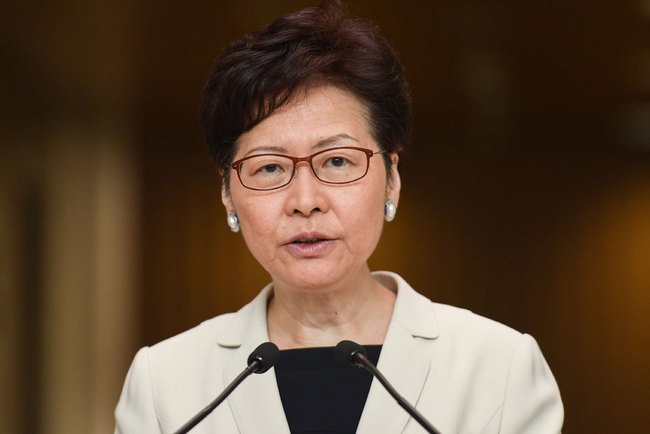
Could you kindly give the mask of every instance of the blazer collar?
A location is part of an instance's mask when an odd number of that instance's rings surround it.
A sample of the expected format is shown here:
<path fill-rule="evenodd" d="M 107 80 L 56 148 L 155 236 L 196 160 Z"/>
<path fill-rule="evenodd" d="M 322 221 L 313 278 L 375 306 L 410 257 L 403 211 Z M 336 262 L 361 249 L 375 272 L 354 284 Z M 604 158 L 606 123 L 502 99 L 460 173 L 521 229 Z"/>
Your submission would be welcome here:
<path fill-rule="evenodd" d="M 396 293 L 396 299 L 391 321 L 390 328 L 394 324 L 398 324 L 403 328 L 412 336 L 427 339 L 436 339 L 439 335 L 439 331 L 437 319 L 434 311 L 431 306 L 431 301 L 414 290 L 402 277 L 395 273 L 384 271 L 372 272 L 375 279 Z"/>
<path fill-rule="evenodd" d="M 223 347 L 232 348 L 239 348 L 243 343 L 252 339 L 261 338 L 266 340 L 259 341 L 258 344 L 268 341 L 267 316 L 267 304 L 273 288 L 272 284 L 268 284 L 251 302 L 241 308 L 239 311 L 232 315 L 230 321 L 226 327 L 222 328 L 216 338 L 217 344 Z"/>
<path fill-rule="evenodd" d="M 372 274 L 378 281 L 396 293 L 396 300 L 391 320 L 391 326 L 395 323 L 399 324 L 414 337 L 418 337 L 426 339 L 436 339 L 439 335 L 439 330 L 434 311 L 430 306 L 430 300 L 415 291 L 402 277 L 395 273 L 384 271 L 377 271 Z M 266 316 L 267 305 L 274 286 L 269 283 L 251 302 L 240 309 L 232 318 L 228 325 L 217 337 L 217 343 L 224 347 L 235 348 L 241 346 L 243 342 L 253 337 L 262 337 L 268 339 Z"/>
<path fill-rule="evenodd" d="M 416 405 L 430 369 L 430 360 L 418 347 L 420 341 L 433 340 L 439 336 L 439 329 L 430 300 L 419 294 L 398 275 L 390 272 L 376 272 L 372 275 L 384 285 L 396 292 L 395 305 L 378 364 L 379 369 L 395 388 L 411 405 Z M 242 433 L 270 432 L 284 434 L 290 433 L 279 394 L 274 368 L 262 375 L 252 375 L 241 384 L 227 400 Z M 228 384 L 245 368 L 248 356 L 259 344 L 269 340 L 266 319 L 267 304 L 272 290 L 272 284 L 268 284 L 254 300 L 232 315 L 229 323 L 216 338 L 219 346 L 233 349 L 224 371 L 224 384 Z M 358 428 L 357 433 L 402 432 L 410 417 L 394 400 L 377 380 L 373 380 Z"/>

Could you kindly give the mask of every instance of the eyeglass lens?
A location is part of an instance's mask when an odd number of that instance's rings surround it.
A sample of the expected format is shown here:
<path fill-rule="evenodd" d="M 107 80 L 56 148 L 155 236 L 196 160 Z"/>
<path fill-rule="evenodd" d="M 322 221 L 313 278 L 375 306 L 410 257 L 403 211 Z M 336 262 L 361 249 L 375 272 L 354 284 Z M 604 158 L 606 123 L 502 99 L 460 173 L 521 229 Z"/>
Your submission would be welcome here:
<path fill-rule="evenodd" d="M 369 163 L 368 154 L 364 150 L 349 148 L 335 148 L 311 156 L 311 166 L 316 177 L 325 183 L 339 184 L 352 182 L 366 175 Z M 278 188 L 285 185 L 291 181 L 294 171 L 294 162 L 290 157 L 273 154 L 264 154 L 250 157 L 239 163 L 239 176 L 245 187 L 264 190 Z"/>

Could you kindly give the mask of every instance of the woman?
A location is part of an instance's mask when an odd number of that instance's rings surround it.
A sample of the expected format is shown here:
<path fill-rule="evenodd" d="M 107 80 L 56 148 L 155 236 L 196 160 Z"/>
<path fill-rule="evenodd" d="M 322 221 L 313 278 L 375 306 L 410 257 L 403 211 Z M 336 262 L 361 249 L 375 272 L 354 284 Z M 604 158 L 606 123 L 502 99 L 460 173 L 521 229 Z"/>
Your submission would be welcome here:
<path fill-rule="evenodd" d="M 187 332 L 139 351 L 129 372 L 116 413 L 116 433 L 172 432 L 207 404 L 246 366 L 246 358 L 257 345 L 270 339 L 283 351 L 274 370 L 250 377 L 193 431 L 235 433 L 340 432 L 379 433 L 424 432 L 365 372 L 337 365 L 331 348 L 344 338 L 366 345 L 371 358 L 398 391 L 443 433 L 551 433 L 560 431 L 564 416 L 558 388 L 533 338 L 461 309 L 434 303 L 414 291 L 398 274 L 371 271 L 366 262 L 376 247 L 385 221 L 395 218 L 401 186 L 397 163 L 410 134 L 410 104 L 403 70 L 392 50 L 369 22 L 346 18 L 337 2 L 289 15 L 229 46 L 213 67 L 202 104 L 202 125 L 212 154 L 223 174 L 222 197 L 230 229 L 241 232 L 248 247 L 273 280 L 253 301 L 236 313 L 218 316 Z"/>

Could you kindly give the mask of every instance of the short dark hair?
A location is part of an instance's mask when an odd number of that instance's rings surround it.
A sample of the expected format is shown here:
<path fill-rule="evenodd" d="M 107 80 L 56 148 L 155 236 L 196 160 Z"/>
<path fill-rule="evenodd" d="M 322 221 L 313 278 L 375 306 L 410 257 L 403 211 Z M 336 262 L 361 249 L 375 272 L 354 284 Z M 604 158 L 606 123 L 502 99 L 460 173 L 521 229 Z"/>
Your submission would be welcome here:
<path fill-rule="evenodd" d="M 210 153 L 223 175 L 227 189 L 230 170 L 240 136 L 251 129 L 291 100 L 299 89 L 309 85 L 330 84 L 350 92 L 358 98 L 367 110 L 370 133 L 383 151 L 399 152 L 409 145 L 412 119 L 409 93 L 402 66 L 393 50 L 372 22 L 348 17 L 339 1 L 328 1 L 318 7 L 308 8 L 278 19 L 266 27 L 248 34 L 228 46 L 212 67 L 204 93 L 200 111 L 201 122 Z M 390 156 L 384 154 L 387 171 L 390 177 Z"/>

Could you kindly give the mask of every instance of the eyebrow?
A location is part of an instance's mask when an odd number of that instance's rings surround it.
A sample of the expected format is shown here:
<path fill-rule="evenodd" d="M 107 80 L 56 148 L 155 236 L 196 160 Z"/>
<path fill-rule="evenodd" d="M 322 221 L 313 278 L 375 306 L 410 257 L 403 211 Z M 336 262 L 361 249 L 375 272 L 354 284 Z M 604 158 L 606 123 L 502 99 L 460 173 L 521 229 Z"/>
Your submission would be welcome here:
<path fill-rule="evenodd" d="M 288 152 L 285 147 L 279 146 L 260 146 L 262 147 L 257 147 L 252 149 L 247 152 L 244 156 L 245 157 L 251 154 L 260 152 L 265 153 L 269 152 L 270 153 L 282 153 L 287 154 Z"/>
<path fill-rule="evenodd" d="M 319 140 L 313 147 L 313 149 L 321 149 L 326 147 L 341 140 L 347 139 L 360 143 L 357 139 L 345 133 L 341 133 L 336 135 Z M 254 153 L 260 152 L 279 153 L 288 154 L 288 150 L 282 146 L 262 146 L 251 149 L 243 156 L 247 156 Z"/>
<path fill-rule="evenodd" d="M 314 145 L 314 149 L 319 149 L 327 146 L 343 139 L 347 139 L 352 140 L 358 143 L 359 143 L 359 140 L 347 134 L 343 133 L 323 139 L 319 141 Z"/>

